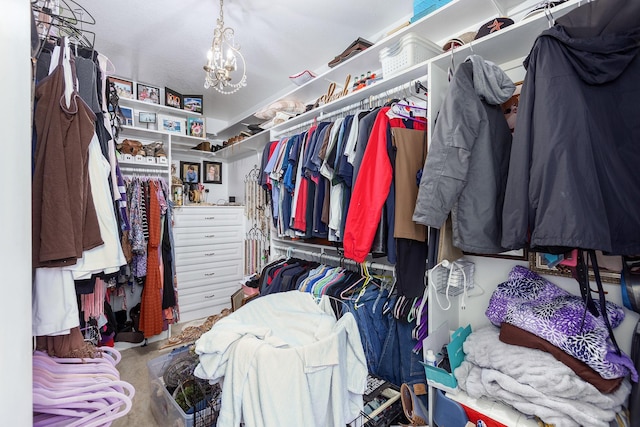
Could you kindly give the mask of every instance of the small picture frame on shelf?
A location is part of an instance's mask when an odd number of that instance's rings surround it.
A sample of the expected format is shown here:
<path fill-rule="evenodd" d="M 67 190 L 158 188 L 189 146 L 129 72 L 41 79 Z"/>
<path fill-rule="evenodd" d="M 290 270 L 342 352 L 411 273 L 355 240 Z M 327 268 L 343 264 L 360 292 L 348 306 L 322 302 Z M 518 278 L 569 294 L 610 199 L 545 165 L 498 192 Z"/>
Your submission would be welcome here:
<path fill-rule="evenodd" d="M 159 88 L 143 84 L 137 83 L 137 100 L 145 102 L 155 104 L 160 104 L 160 90 Z"/>
<path fill-rule="evenodd" d="M 222 162 L 215 162 L 203 161 L 203 170 L 204 168 L 203 183 L 222 184 Z"/>
<path fill-rule="evenodd" d="M 200 181 L 200 163 L 190 162 L 184 161 L 180 161 L 180 178 L 184 184 L 199 183 Z"/>
<path fill-rule="evenodd" d="M 156 123 L 157 118 L 156 113 L 150 112 L 139 112 L 138 119 L 139 123 Z"/>
<path fill-rule="evenodd" d="M 183 95 L 183 109 L 196 113 L 202 114 L 203 110 L 203 95 Z"/>
<path fill-rule="evenodd" d="M 109 76 L 109 81 L 114 87 L 119 98 L 134 99 L 133 83 L 132 81 Z"/>
<path fill-rule="evenodd" d="M 179 93 L 165 86 L 165 105 L 173 108 L 182 109 L 183 103 L 183 96 Z"/>
<path fill-rule="evenodd" d="M 132 108 L 124 107 L 119 107 L 119 109 L 118 120 L 121 125 L 130 126 L 134 126 L 134 121 L 133 116 L 134 118 L 133 110 Z"/>
<path fill-rule="evenodd" d="M 203 118 L 188 118 L 187 129 L 187 133 L 189 136 L 198 137 L 204 138 L 206 134 L 205 129 L 205 123 Z"/>
<path fill-rule="evenodd" d="M 180 118 L 169 116 L 162 115 L 158 115 L 158 130 L 160 130 L 172 133 L 184 135 L 186 134 L 185 132 L 186 124 L 185 120 Z"/>

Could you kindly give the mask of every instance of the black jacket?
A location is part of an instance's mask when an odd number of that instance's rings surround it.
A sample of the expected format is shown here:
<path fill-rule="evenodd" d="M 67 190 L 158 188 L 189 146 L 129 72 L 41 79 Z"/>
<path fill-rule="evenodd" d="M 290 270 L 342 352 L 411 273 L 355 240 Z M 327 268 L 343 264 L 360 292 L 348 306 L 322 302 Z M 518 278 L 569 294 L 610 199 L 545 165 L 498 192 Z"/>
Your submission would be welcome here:
<path fill-rule="evenodd" d="M 640 55 L 640 2 L 628 0 L 600 0 L 582 6 L 559 19 L 555 26 L 543 32 L 536 41 L 525 63 L 527 71 L 519 104 L 503 213 L 502 246 L 517 250 L 529 244 L 534 249 L 569 247 L 600 250 L 614 254 L 640 254 Z"/>

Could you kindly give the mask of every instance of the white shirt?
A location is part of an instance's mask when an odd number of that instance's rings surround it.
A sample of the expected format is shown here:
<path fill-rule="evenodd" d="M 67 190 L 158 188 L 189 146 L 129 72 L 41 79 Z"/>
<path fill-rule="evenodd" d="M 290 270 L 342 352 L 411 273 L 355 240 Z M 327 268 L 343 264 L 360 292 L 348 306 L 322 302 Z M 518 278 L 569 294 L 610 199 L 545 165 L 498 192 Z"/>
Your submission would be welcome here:
<path fill-rule="evenodd" d="M 356 419 L 363 408 L 362 395 L 365 389 L 367 373 L 366 361 L 356 322 L 352 314 L 348 312 L 336 321 L 326 295 L 318 306 L 310 293 L 291 291 L 261 297 L 219 321 L 196 342 L 196 351 L 200 356 L 200 362 L 193 373 L 197 376 L 214 382 L 224 378 L 222 389 L 222 402 L 217 427 L 236 427 L 243 421 L 246 427 L 332 427 L 346 424 Z"/>

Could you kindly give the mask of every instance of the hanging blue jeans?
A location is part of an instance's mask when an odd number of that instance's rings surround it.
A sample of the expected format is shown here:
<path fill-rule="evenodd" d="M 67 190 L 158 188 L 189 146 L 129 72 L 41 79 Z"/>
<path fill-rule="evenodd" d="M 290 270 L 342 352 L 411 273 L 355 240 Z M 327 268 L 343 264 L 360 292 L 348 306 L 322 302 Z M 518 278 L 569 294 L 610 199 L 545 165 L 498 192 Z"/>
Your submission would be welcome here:
<path fill-rule="evenodd" d="M 388 329 L 388 334 L 383 346 L 379 364 L 378 375 L 397 385 L 404 383 L 412 385 L 418 383 L 426 383 L 426 378 L 424 368 L 421 362 L 421 355 L 414 354 L 412 350 L 416 343 L 412 336 L 412 330 L 415 326 L 415 322 L 409 323 L 394 319 L 390 311 L 388 315 L 392 320 Z M 393 306 L 394 301 L 392 300 L 389 305 Z"/>
<path fill-rule="evenodd" d="M 412 330 L 415 326 L 415 322 L 409 323 L 396 320 L 393 316 L 391 311 L 383 316 L 382 311 L 387 295 L 387 290 L 380 291 L 376 286 L 370 286 L 362 296 L 355 302 L 356 296 L 346 302 L 358 325 L 369 371 L 399 386 L 403 383 L 411 384 L 426 383 L 424 367 L 420 364 L 421 356 L 411 352 L 416 343 L 412 336 Z M 388 303 L 390 307 L 394 307 L 395 297 L 391 297 Z"/>
<path fill-rule="evenodd" d="M 358 325 L 359 330 L 367 362 L 369 373 L 377 374 L 379 362 L 383 345 L 388 336 L 389 321 L 388 316 L 382 316 L 382 306 L 388 294 L 386 290 L 379 291 L 376 286 L 370 285 L 363 295 L 356 302 L 357 296 L 355 294 L 351 300 L 345 300 L 349 310 L 354 316 Z M 375 314 L 373 311 L 375 304 Z"/>

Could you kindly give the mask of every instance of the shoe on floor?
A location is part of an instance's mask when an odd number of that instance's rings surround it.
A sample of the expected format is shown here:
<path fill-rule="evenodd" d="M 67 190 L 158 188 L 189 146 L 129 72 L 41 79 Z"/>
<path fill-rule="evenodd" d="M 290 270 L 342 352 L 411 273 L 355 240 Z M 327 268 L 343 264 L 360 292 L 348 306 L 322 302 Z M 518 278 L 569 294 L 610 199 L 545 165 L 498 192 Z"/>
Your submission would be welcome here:
<path fill-rule="evenodd" d="M 121 342 L 140 343 L 144 341 L 144 336 L 142 332 L 137 331 L 123 332 L 118 332 L 115 337 L 115 342 Z"/>
<path fill-rule="evenodd" d="M 416 395 L 413 389 L 413 387 L 405 383 L 403 383 L 400 388 L 401 400 L 405 416 L 410 421 L 412 426 L 424 426 L 428 425 L 428 411 L 424 406 L 421 400 Z"/>

